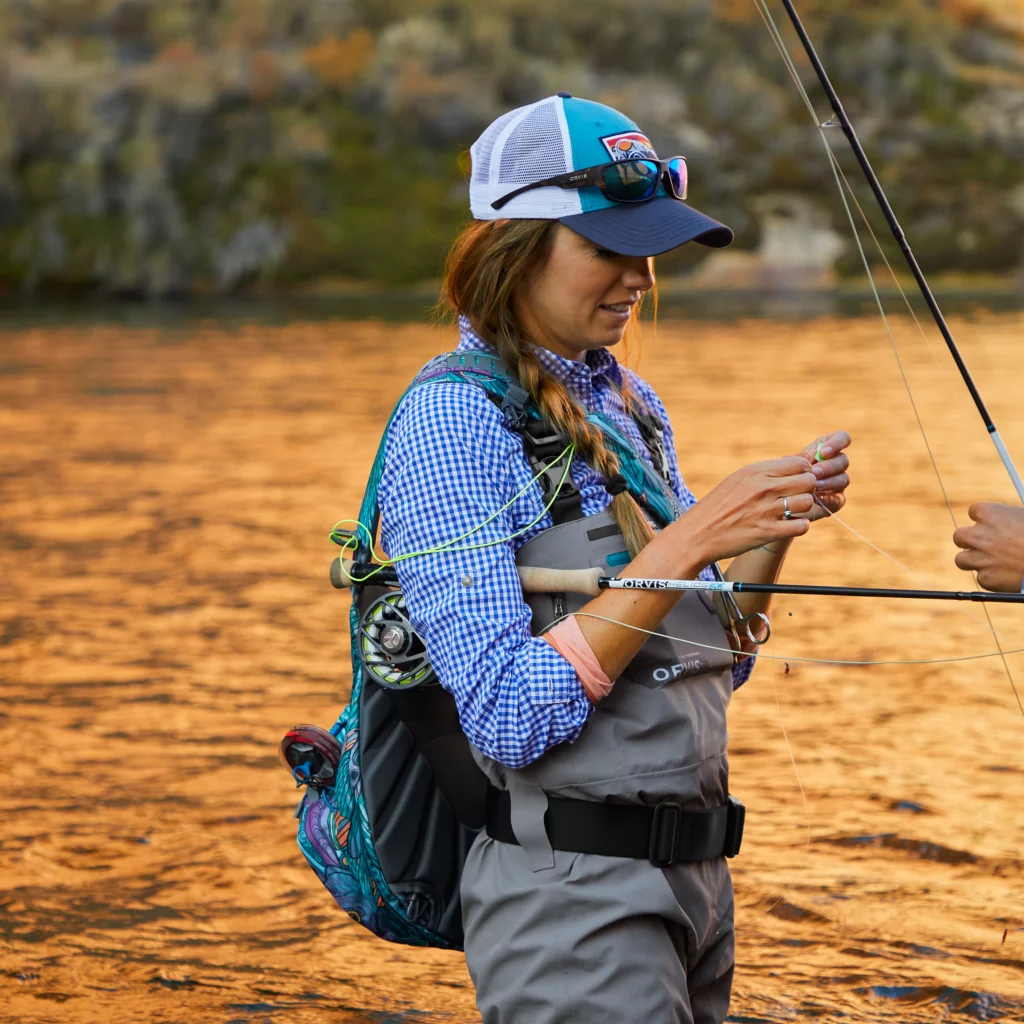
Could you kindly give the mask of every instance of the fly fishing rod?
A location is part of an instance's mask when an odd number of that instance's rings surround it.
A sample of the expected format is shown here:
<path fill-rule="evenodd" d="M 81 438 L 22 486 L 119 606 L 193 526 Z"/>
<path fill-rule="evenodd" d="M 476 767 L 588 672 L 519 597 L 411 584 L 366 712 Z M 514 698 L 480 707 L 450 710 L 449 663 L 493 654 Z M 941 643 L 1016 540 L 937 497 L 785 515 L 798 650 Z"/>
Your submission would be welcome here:
<path fill-rule="evenodd" d="M 993 593 L 982 591 L 955 591 L 782 584 L 762 584 L 720 580 L 711 581 L 647 578 L 614 577 L 603 575 L 600 569 L 566 570 L 519 566 L 517 570 L 524 593 L 560 593 L 569 592 L 596 596 L 605 590 L 690 591 L 730 594 L 756 593 L 761 594 L 961 601 L 993 603 L 1024 603 L 1024 593 Z M 371 585 L 397 586 L 397 577 L 393 568 L 335 558 L 331 565 L 331 583 L 340 590 L 364 580 Z"/>
<path fill-rule="evenodd" d="M 981 591 L 949 591 L 782 584 L 761 584 L 736 581 L 716 581 L 627 578 L 597 576 L 596 590 L 617 589 L 698 591 L 717 593 L 741 593 L 808 595 L 842 597 L 883 598 L 966 601 L 997 603 L 1024 603 L 1024 593 L 992 593 Z M 591 570 L 582 570 L 588 576 Z"/>
<path fill-rule="evenodd" d="M 931 289 L 851 123 L 797 12 L 792 0 L 781 0 L 789 17 L 858 162 L 948 348 L 1022 503 L 1024 503 L 1024 484 L 969 371 Z"/>

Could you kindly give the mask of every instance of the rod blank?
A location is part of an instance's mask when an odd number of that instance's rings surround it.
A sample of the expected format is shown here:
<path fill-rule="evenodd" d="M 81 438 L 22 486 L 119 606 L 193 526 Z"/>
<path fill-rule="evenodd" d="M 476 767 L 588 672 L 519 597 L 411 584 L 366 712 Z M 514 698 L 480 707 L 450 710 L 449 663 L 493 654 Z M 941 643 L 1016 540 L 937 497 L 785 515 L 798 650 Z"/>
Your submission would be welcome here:
<path fill-rule="evenodd" d="M 1001 438 L 936 300 L 894 212 L 836 92 L 796 10 L 792 0 L 781 0 L 854 154 L 899 247 L 981 417 L 1020 499 L 1024 504 L 1024 484 Z"/>
<path fill-rule="evenodd" d="M 781 584 L 758 584 L 739 581 L 726 582 L 695 580 L 629 579 L 601 577 L 599 581 L 600 589 L 689 590 L 712 592 L 779 594 L 814 596 L 965 601 L 991 603 L 1024 603 L 1024 593 L 993 593 L 982 591 L 948 591 Z"/>

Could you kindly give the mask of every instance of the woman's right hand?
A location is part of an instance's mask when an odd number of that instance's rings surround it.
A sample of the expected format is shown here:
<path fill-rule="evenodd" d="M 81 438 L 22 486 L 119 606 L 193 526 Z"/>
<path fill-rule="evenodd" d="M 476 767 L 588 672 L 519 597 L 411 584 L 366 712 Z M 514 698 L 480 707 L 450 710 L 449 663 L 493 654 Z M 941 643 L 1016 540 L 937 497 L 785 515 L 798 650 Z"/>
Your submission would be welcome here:
<path fill-rule="evenodd" d="M 755 463 L 738 470 L 726 478 L 680 518 L 663 532 L 663 536 L 673 531 L 691 558 L 695 548 L 705 560 L 702 564 L 733 557 L 751 549 L 782 539 L 797 537 L 807 532 L 810 524 L 806 519 L 783 519 L 785 497 L 790 511 L 796 514 L 809 512 L 813 506 L 817 479 L 811 469 L 811 463 L 801 456 L 789 456 Z"/>

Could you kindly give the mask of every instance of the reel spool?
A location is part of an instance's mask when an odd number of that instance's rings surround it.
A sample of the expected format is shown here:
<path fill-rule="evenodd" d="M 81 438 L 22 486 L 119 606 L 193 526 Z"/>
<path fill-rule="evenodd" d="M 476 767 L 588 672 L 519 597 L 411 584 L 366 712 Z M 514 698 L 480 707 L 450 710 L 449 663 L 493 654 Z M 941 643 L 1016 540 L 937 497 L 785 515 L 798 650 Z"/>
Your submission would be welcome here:
<path fill-rule="evenodd" d="M 374 600 L 360 618 L 357 631 L 357 652 L 363 668 L 375 682 L 387 689 L 404 690 L 436 682 L 436 676 L 430 664 L 423 642 L 414 629 L 407 615 L 404 597 L 400 591 L 391 591 Z"/>
<path fill-rule="evenodd" d="M 325 789 L 333 783 L 340 762 L 342 747 L 336 736 L 323 728 L 313 725 L 299 725 L 288 731 L 280 743 L 279 752 L 280 758 L 285 767 L 289 769 L 297 786 L 309 785 L 318 790 Z"/>

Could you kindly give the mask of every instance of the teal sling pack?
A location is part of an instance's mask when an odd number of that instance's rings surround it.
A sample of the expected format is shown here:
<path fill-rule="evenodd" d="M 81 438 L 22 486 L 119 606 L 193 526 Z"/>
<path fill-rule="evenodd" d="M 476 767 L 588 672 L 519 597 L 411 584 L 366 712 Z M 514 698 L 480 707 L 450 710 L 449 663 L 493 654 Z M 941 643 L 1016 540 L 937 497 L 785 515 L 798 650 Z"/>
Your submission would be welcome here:
<path fill-rule="evenodd" d="M 369 582 L 353 585 L 350 624 L 352 647 L 352 696 L 330 731 L 302 725 L 288 732 L 280 749 L 297 782 L 308 786 L 297 811 L 299 848 L 322 883 L 350 917 L 383 939 L 408 945 L 461 949 L 463 941 L 459 881 L 470 846 L 484 824 L 488 783 L 475 761 L 458 719 L 454 698 L 436 682 L 389 689 L 368 672 L 358 653 L 361 623 L 367 610 L 396 587 Z M 423 368 L 395 406 L 379 445 L 357 519 L 370 529 L 357 535 L 356 560 L 367 563 L 373 560 L 372 544 L 379 522 L 378 488 L 384 467 L 388 430 L 407 393 L 432 380 L 481 386 L 501 409 L 510 428 L 521 434 L 528 458 L 546 495 L 558 480 L 565 479 L 551 509 L 554 518 L 582 518 L 579 495 L 568 481 L 565 464 L 543 459 L 545 451 L 563 452 L 567 442 L 543 418 L 494 356 L 470 350 L 439 356 Z M 661 475 L 639 457 L 629 440 L 601 415 L 590 414 L 618 459 L 629 490 L 662 526 L 679 515 L 667 483 L 667 462 L 657 436 L 660 423 L 644 412 L 635 417 Z"/>

